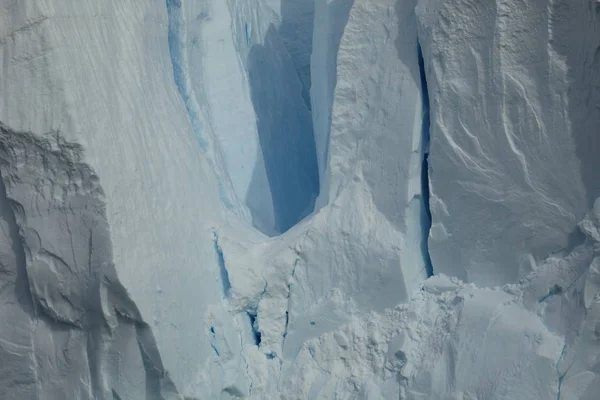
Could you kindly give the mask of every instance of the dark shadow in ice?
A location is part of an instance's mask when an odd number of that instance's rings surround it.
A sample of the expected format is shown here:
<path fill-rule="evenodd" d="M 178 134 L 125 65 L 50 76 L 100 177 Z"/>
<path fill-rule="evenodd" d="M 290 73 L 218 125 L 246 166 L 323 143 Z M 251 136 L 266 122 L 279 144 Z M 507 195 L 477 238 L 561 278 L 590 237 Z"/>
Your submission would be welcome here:
<path fill-rule="evenodd" d="M 422 110 L 420 131 L 421 137 L 421 150 L 420 154 L 421 182 L 420 211 L 419 221 L 421 236 L 420 249 L 428 276 L 432 276 L 434 272 L 429 252 L 428 239 L 432 221 L 432 216 L 430 208 L 429 163 L 430 131 L 430 112 L 429 95 L 424 58 L 417 34 L 417 19 L 414 11 L 416 4 L 416 0 L 399 0 L 396 4 L 396 16 L 398 20 L 399 30 L 395 45 L 398 58 L 408 67 L 412 79 L 421 90 L 421 106 Z M 400 220 L 404 220 L 406 216 L 401 215 Z M 392 211 L 388 211 L 388 215 L 393 215 Z"/>
<path fill-rule="evenodd" d="M 261 340 L 261 333 L 258 327 L 258 325 L 256 321 L 256 311 L 251 311 L 253 312 L 247 312 L 248 318 L 249 316 L 250 325 L 254 338 L 255 344 L 256 346 L 260 346 Z"/>
<path fill-rule="evenodd" d="M 223 297 L 225 298 L 229 297 L 231 289 L 231 284 L 229 279 L 229 275 L 226 267 L 225 262 L 224 256 L 220 246 L 219 246 L 217 234 L 213 232 L 213 239 L 215 252 L 217 256 L 218 266 L 219 264 L 220 275 L 222 286 Z"/>
<path fill-rule="evenodd" d="M 283 233 L 313 211 L 315 199 L 319 192 L 319 180 L 311 114 L 301 96 L 302 86 L 290 57 L 275 27 L 270 25 L 263 44 L 253 46 L 249 52 L 247 64 L 252 101 L 257 118 L 258 135 L 269 187 L 252 182 L 247 198 L 248 203 L 254 196 L 260 196 L 264 190 L 269 190 L 272 198 L 274 230 L 279 233 Z"/>
<path fill-rule="evenodd" d="M 279 28 L 279 33 L 286 48 L 289 53 L 292 60 L 298 76 L 302 84 L 302 96 L 308 108 L 311 108 L 310 92 L 311 80 L 311 76 L 310 59 L 312 51 L 313 30 L 314 22 L 315 0 L 281 0 L 281 24 Z"/>
<path fill-rule="evenodd" d="M 428 239 L 432 223 L 432 216 L 430 206 L 429 169 L 429 161 L 428 163 L 430 140 L 430 116 L 429 95 L 423 56 L 420 44 L 417 44 L 418 61 L 419 67 L 422 95 L 422 106 L 423 112 L 421 133 L 422 137 L 421 150 L 422 159 L 421 172 L 422 206 L 421 219 L 421 229 L 422 237 L 421 241 L 422 251 L 428 277 L 432 276 L 434 272 L 429 250 Z"/>

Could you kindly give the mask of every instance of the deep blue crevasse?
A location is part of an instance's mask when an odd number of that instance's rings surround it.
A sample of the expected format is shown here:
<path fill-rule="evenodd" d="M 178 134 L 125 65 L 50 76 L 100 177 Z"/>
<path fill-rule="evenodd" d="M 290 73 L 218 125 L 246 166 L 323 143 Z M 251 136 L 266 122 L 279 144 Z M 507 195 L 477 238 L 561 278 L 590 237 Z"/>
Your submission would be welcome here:
<path fill-rule="evenodd" d="M 429 234 L 432 223 L 432 216 L 430 208 L 429 171 L 429 162 L 428 162 L 430 142 L 430 108 L 428 86 L 426 76 L 424 60 L 420 43 L 417 43 L 418 60 L 421 84 L 422 98 L 422 108 L 423 112 L 422 121 L 422 141 L 421 139 L 422 149 L 421 182 L 423 209 L 421 216 L 421 222 L 422 232 L 421 249 L 425 263 L 428 277 L 433 276 L 434 271 L 429 251 L 428 242 Z"/>
<path fill-rule="evenodd" d="M 220 356 L 220 353 L 216 345 L 216 332 L 214 326 L 211 325 L 210 327 L 211 341 L 211 347 L 214 351 L 217 356 Z"/>
<path fill-rule="evenodd" d="M 268 189 L 272 198 L 274 225 L 271 230 L 283 233 L 313 211 L 315 198 L 319 195 L 319 181 L 315 146 L 310 112 L 301 96 L 301 84 L 291 59 L 275 27 L 271 25 L 263 44 L 252 45 L 248 57 L 248 72 L 253 104 L 256 111 L 260 145 L 268 181 L 267 189 L 263 184 L 252 184 L 244 202 L 251 203 L 253 198 L 259 198 Z M 210 139 L 203 130 L 201 110 L 194 96 L 185 59 L 185 22 L 182 9 L 182 0 L 166 0 L 168 19 L 168 43 L 175 85 L 184 104 L 194 133 L 211 166 L 217 169 L 212 160 Z M 228 208 L 234 208 L 233 195 L 224 185 L 223 179 L 219 179 L 219 190 L 220 198 Z M 246 23 L 245 29 L 246 43 L 250 42 L 249 27 Z M 297 91 L 298 100 L 294 95 Z"/>
<path fill-rule="evenodd" d="M 220 277 L 222 285 L 223 295 L 226 299 L 229 296 L 231 289 L 231 284 L 229 278 L 228 272 L 226 268 L 223 253 L 218 243 L 218 238 L 217 234 L 213 232 L 213 239 L 215 251 L 217 255 L 217 259 L 219 267 L 220 273 Z"/>
<path fill-rule="evenodd" d="M 292 61 L 275 26 L 271 25 L 266 32 L 263 42 L 252 46 L 248 54 L 247 66 L 251 97 L 257 121 L 258 138 L 272 202 L 274 222 L 273 230 L 279 233 L 285 232 L 313 211 L 315 202 L 320 190 L 319 175 L 311 112 L 302 97 L 302 85 Z M 256 192 L 261 192 L 265 190 L 264 186 L 252 183 L 247 197 L 254 197 Z"/>
<path fill-rule="evenodd" d="M 259 330 L 257 329 L 256 318 L 256 314 L 254 313 L 248 312 L 247 314 L 250 320 L 250 324 L 254 337 L 256 346 L 260 346 L 261 340 L 261 334 Z"/>

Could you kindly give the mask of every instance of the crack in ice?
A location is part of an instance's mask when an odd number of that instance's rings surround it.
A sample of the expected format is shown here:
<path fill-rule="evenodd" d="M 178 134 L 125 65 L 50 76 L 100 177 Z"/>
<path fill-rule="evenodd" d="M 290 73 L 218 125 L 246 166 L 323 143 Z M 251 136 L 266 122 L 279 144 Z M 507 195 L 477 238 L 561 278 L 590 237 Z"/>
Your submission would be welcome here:
<path fill-rule="evenodd" d="M 428 239 L 432 223 L 432 216 L 430 207 L 429 170 L 429 165 L 430 127 L 430 113 L 428 88 L 424 60 L 420 43 L 417 40 L 418 63 L 421 82 L 422 102 L 422 111 L 423 109 L 421 134 L 422 141 L 421 145 L 422 149 L 421 180 L 421 185 L 422 199 L 424 211 L 421 216 L 422 240 L 422 252 L 428 277 L 433 275 L 434 271 L 429 251 Z"/>

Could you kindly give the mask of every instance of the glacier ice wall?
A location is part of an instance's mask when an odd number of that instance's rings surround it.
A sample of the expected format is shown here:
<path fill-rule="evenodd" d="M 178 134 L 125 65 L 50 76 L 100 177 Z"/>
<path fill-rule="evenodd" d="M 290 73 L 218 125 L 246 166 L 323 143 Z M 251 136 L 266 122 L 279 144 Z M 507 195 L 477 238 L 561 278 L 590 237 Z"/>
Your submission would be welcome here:
<path fill-rule="evenodd" d="M 600 227 L 598 167 L 600 8 L 597 1 L 535 0 L 176 0 L 104 1 L 0 0 L 0 317 L 9 323 L 0 325 L 0 397 L 10 399 L 178 399 L 221 398 L 383 399 L 478 398 L 502 399 L 575 398 L 594 400 L 599 388 Z"/>
<path fill-rule="evenodd" d="M 521 279 L 549 254 L 571 248 L 581 240 L 576 225 L 600 193 L 596 173 L 600 168 L 598 127 L 600 123 L 600 111 L 598 107 L 599 61 L 600 39 L 598 17 L 594 2 L 540 1 L 498 1 L 481 3 L 466 1 L 421 1 L 417 9 L 420 25 L 420 41 L 424 50 L 431 105 L 431 142 L 430 173 L 433 222 L 430 239 L 431 258 L 441 272 L 484 285 L 503 284 Z"/>
<path fill-rule="evenodd" d="M 182 2 L 168 1 L 170 46 L 176 83 L 190 115 L 190 120 L 219 182 L 221 199 L 232 211 L 266 234 L 272 236 L 287 230 L 312 211 L 319 188 L 311 114 L 308 106 L 307 81 L 305 53 L 311 50 L 284 40 L 282 30 L 288 29 L 288 12 L 284 8 L 286 20 L 281 20 L 274 11 L 260 1 L 253 0 L 247 2 L 227 1 Z M 313 37 L 309 26 L 303 34 L 305 42 Z"/>
<path fill-rule="evenodd" d="M 208 380 L 200 378 L 210 361 L 210 317 L 232 323 L 220 304 L 219 271 L 208 221 L 218 218 L 221 211 L 217 185 L 190 126 L 187 113 L 174 84 L 169 52 L 166 9 L 164 1 L 145 1 L 127 5 L 116 2 L 47 2 L 27 1 L 22 3 L 2 2 L 1 45 L 0 119 L 10 132 L 25 132 L 35 138 L 50 140 L 57 132 L 64 142 L 82 147 L 80 162 L 95 171 L 105 197 L 107 222 L 112 244 L 112 259 L 118 278 L 139 311 L 140 318 L 151 330 L 163 363 L 179 390 L 185 393 L 200 393 Z M 71 254 L 88 254 L 87 231 L 77 215 L 59 202 L 39 224 L 49 228 L 40 239 L 49 251 L 70 262 Z M 27 181 L 42 173 L 43 167 L 26 170 L 27 162 L 12 157 L 2 168 L 3 174 L 11 167 L 13 179 Z M 78 329 L 79 343 L 63 363 L 81 374 L 86 368 L 76 368 L 74 363 L 86 362 L 85 330 Z M 35 186 L 40 199 L 52 200 L 53 189 L 58 195 L 61 181 L 42 180 Z M 71 283 L 66 286 L 85 285 L 86 260 L 76 260 L 84 270 L 72 277 L 62 263 L 60 275 Z M 44 202 L 19 201 L 24 216 L 34 218 Z M 60 352 L 47 351 L 50 365 L 59 365 L 69 341 L 55 344 Z M 70 241 L 63 215 L 72 216 L 74 242 Z M 75 298 L 64 299 L 55 290 L 56 304 L 66 308 Z M 131 337 L 131 328 L 119 345 L 129 348 L 124 341 Z M 57 218 L 54 233 L 50 228 L 51 218 Z M 78 398 L 67 393 L 53 398 Z M 55 369 L 43 368 L 38 373 L 49 373 Z M 93 251 L 101 254 L 107 251 L 99 247 Z M 50 337 L 48 333 L 40 336 L 45 342 Z M 22 93 L 18 96 L 8 96 L 4 93 Z M 60 333 L 64 341 L 71 335 Z M 27 226 L 23 224 L 19 226 L 21 233 Z M 147 391 L 144 385 L 136 390 Z"/>
<path fill-rule="evenodd" d="M 152 331 L 142 318 L 138 309 L 118 279 L 112 258 L 112 247 L 106 216 L 105 198 L 98 177 L 88 165 L 81 163 L 81 147 L 66 142 L 57 131 L 42 138 L 0 126 L 2 174 L 0 200 L 2 212 L 2 229 L 8 248 L 2 248 L 2 279 L 4 288 L 13 286 L 14 290 L 3 290 L 2 316 L 7 322 L 2 330 L 2 346 L 3 384 L 0 389 L 4 398 L 71 398 L 84 399 L 111 398 L 115 392 L 123 398 L 149 398 L 156 399 L 175 394 L 173 384 L 163 366 Z"/>

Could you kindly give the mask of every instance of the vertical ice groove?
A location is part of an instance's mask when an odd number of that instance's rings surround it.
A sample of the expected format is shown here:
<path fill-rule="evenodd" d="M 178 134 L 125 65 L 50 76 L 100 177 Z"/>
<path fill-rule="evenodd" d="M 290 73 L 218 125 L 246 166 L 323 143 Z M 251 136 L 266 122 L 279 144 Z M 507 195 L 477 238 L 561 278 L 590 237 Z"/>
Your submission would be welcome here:
<path fill-rule="evenodd" d="M 430 119 L 429 96 L 424 60 L 420 43 L 417 40 L 417 46 L 419 70 L 421 80 L 422 102 L 423 117 L 422 115 L 421 150 L 422 161 L 421 170 L 421 185 L 423 208 L 421 215 L 422 240 L 421 242 L 423 258 L 425 263 L 428 278 L 435 273 L 429 252 L 428 240 L 432 222 L 432 216 L 430 208 L 429 171 L 429 164 L 428 159 L 429 155 L 430 133 Z"/>
<path fill-rule="evenodd" d="M 230 179 L 225 173 L 224 163 L 210 136 L 209 127 L 203 123 L 206 119 L 191 84 L 188 63 L 186 44 L 187 38 L 183 8 L 184 4 L 182 0 L 166 0 L 166 4 L 168 19 L 168 43 L 175 85 L 185 106 L 192 129 L 198 141 L 206 159 L 217 177 L 220 199 L 227 208 L 237 211 L 240 215 L 244 215 L 243 207 L 238 206 L 238 202 L 233 190 Z"/>
<path fill-rule="evenodd" d="M 135 321 L 135 329 L 138 346 L 142 357 L 146 378 L 146 400 L 160 400 L 165 399 L 165 394 L 167 399 L 178 397 L 178 391 L 170 377 L 168 371 L 164 368 L 154 336 L 149 325 L 144 322 L 139 321 Z"/>
<path fill-rule="evenodd" d="M 209 149 L 208 140 L 203 136 L 202 123 L 200 117 L 201 113 L 199 105 L 191 89 L 188 75 L 187 74 L 187 65 L 185 50 L 185 32 L 184 21 L 182 13 L 182 0 L 166 0 L 168 16 L 168 42 L 175 85 L 185 105 L 190 121 L 193 130 L 198 140 L 203 151 L 207 152 Z"/>

